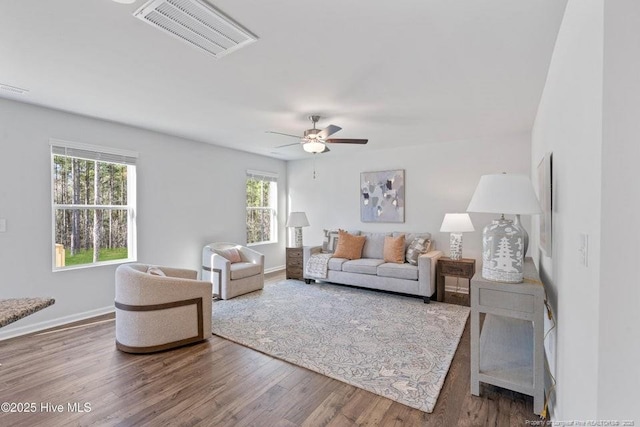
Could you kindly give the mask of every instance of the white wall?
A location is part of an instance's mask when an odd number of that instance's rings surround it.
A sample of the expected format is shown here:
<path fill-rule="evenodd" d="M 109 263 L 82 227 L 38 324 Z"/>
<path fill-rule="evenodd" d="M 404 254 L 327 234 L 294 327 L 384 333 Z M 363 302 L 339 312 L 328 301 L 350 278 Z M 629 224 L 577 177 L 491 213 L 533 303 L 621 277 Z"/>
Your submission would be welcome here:
<path fill-rule="evenodd" d="M 569 0 L 555 48 L 546 84 L 532 133 L 532 170 L 546 152 L 553 151 L 554 160 L 553 257 L 538 255 L 537 260 L 557 318 L 557 330 L 545 343 L 558 383 L 553 419 L 640 420 L 639 400 L 640 369 L 637 362 L 640 357 L 640 291 L 632 268 L 640 257 L 638 246 L 639 235 L 633 222 L 640 207 L 640 188 L 637 177 L 637 162 L 640 157 L 640 120 L 640 60 L 635 53 L 640 43 L 640 5 L 637 1 Z M 580 233 L 589 234 L 588 267 L 580 264 L 577 251 Z M 532 243 L 537 247 L 537 233 Z"/>
<path fill-rule="evenodd" d="M 636 225 L 640 208 L 640 182 L 638 178 L 638 161 L 640 154 L 640 57 L 637 50 L 640 45 L 640 3 L 636 0 L 618 0 L 614 2 L 605 2 L 604 25 L 604 101 L 602 159 L 602 249 L 599 309 L 600 334 L 599 341 L 599 388 L 598 415 L 600 419 L 635 419 L 636 425 L 640 424 L 640 363 L 640 287 L 635 269 L 640 259 L 640 234 Z"/>
<path fill-rule="evenodd" d="M 538 233 L 533 233 L 532 252 L 537 263 L 557 320 L 557 329 L 550 335 L 545 343 L 549 362 L 557 380 L 556 401 L 554 419 L 596 419 L 597 402 L 598 336 L 599 331 L 598 310 L 599 306 L 601 170 L 600 164 L 602 121 L 602 70 L 603 0 L 575 1 L 569 0 L 552 58 L 547 80 L 532 133 L 532 175 L 537 178 L 536 167 L 546 152 L 553 152 L 553 257 L 547 257 L 538 251 Z M 577 252 L 579 233 L 587 233 L 589 237 L 588 268 L 579 264 Z M 538 228 L 538 219 L 533 219 L 533 227 Z"/>
<path fill-rule="evenodd" d="M 341 228 L 368 231 L 427 231 L 432 233 L 438 248 L 449 254 L 449 234 L 438 232 L 445 213 L 464 212 L 482 174 L 506 172 L 526 174 L 530 173 L 530 135 L 522 134 L 491 140 L 475 140 L 432 144 L 405 148 L 395 148 L 389 143 L 390 149 L 358 153 L 348 157 L 334 157 L 319 155 L 315 158 L 316 180 L 313 179 L 314 159 L 289 162 L 288 171 L 289 194 L 292 211 L 306 211 L 311 226 L 303 230 L 305 244 L 320 244 L 322 240 L 322 230 L 326 228 Z M 406 184 L 406 207 L 404 223 L 361 223 L 359 205 L 361 172 L 387 170 L 404 168 Z M 476 258 L 479 268 L 481 260 L 481 229 L 492 220 L 494 215 L 486 214 L 470 214 L 477 231 L 464 234 L 463 257 Z M 331 148 L 336 151 L 341 148 Z"/>
<path fill-rule="evenodd" d="M 36 323 L 69 320 L 82 313 L 89 314 L 103 311 L 113 306 L 115 265 L 51 273 L 51 251 L 50 138 L 139 151 L 137 174 L 138 182 L 138 261 L 200 270 L 201 250 L 206 243 L 214 241 L 245 242 L 245 182 L 247 169 L 259 170 L 279 173 L 280 214 L 279 243 L 256 247 L 266 255 L 266 268 L 284 266 L 286 203 L 286 162 L 279 160 L 187 140 L 136 128 L 11 101 L 0 99 L 0 137 L 2 165 L 0 169 L 0 218 L 7 218 L 7 233 L 0 233 L 0 298 L 50 296 L 56 299 L 55 305 L 2 329 L 0 339 L 32 329 Z"/>

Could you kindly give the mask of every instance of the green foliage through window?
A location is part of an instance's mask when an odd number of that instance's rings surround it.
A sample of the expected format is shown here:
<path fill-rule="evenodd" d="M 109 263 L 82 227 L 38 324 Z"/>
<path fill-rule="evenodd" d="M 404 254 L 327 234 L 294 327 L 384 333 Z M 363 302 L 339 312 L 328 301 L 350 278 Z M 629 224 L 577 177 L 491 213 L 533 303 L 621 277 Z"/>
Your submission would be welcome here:
<path fill-rule="evenodd" d="M 135 167 L 131 165 L 91 160 L 62 155 L 52 155 L 54 234 L 56 253 L 55 267 L 61 267 L 130 258 L 129 248 L 130 242 L 130 198 L 128 181 L 129 175 Z"/>
<path fill-rule="evenodd" d="M 274 179 L 264 179 L 254 176 L 248 176 L 246 183 L 246 198 L 247 214 L 246 219 L 247 243 L 255 243 L 275 241 L 277 232 L 276 227 L 277 186 L 277 182 Z"/>

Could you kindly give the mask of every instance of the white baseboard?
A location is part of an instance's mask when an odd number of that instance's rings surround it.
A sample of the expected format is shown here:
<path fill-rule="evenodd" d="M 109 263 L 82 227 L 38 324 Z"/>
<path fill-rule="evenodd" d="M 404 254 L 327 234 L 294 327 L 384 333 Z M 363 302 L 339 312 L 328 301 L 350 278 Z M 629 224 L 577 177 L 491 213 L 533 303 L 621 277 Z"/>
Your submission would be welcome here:
<path fill-rule="evenodd" d="M 284 265 L 280 266 L 278 266 L 267 269 L 265 269 L 264 273 L 266 274 L 280 271 L 285 270 L 286 266 Z"/>
<path fill-rule="evenodd" d="M 51 328 L 98 316 L 114 312 L 115 308 L 113 305 L 101 308 L 80 313 L 62 317 L 22 327 L 16 328 L 6 332 L 0 332 L 0 341 L 28 334 Z"/>
<path fill-rule="evenodd" d="M 549 398 L 548 397 L 551 391 L 553 384 L 552 380 L 550 376 L 551 371 L 548 362 L 547 356 L 545 351 L 544 360 L 545 369 L 544 378 L 544 387 L 545 397 Z M 554 413 L 555 415 L 556 397 L 555 391 L 554 389 L 548 402 L 547 419 L 553 421 L 555 418 Z"/>

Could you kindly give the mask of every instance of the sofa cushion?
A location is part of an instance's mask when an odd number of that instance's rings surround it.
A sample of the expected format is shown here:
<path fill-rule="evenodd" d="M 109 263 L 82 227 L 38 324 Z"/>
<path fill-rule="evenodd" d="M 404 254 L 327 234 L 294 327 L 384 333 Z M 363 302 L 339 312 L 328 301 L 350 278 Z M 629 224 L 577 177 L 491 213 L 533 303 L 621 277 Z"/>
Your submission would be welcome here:
<path fill-rule="evenodd" d="M 338 258 L 334 257 L 329 260 L 328 264 L 328 268 L 329 270 L 340 271 L 342 270 L 342 266 L 344 262 L 349 261 L 345 258 Z"/>
<path fill-rule="evenodd" d="M 399 263 L 401 264 L 405 262 L 405 235 L 401 235 L 397 237 L 386 236 L 384 242 L 384 262 Z"/>
<path fill-rule="evenodd" d="M 235 280 L 244 278 L 260 274 L 262 265 L 245 262 L 237 262 L 230 265 L 230 272 L 231 280 Z"/>
<path fill-rule="evenodd" d="M 426 253 L 430 250 L 431 242 L 430 240 L 425 238 L 417 237 L 411 242 L 406 252 L 406 258 L 407 262 L 413 265 L 418 265 L 418 257 L 422 254 Z"/>
<path fill-rule="evenodd" d="M 355 236 L 343 230 L 339 230 L 339 236 L 337 246 L 334 255 L 338 258 L 345 258 L 353 260 L 356 259 L 361 259 L 363 248 L 366 238 L 365 236 Z"/>
<path fill-rule="evenodd" d="M 362 253 L 362 258 L 367 258 L 384 259 L 384 242 L 386 236 L 391 236 L 391 233 L 364 233 L 360 234 L 366 237 L 366 241 Z"/>
<path fill-rule="evenodd" d="M 347 261 L 342 264 L 342 271 L 346 272 L 355 273 L 375 275 L 377 274 L 377 267 L 385 262 L 383 259 L 362 258 L 362 259 Z"/>
<path fill-rule="evenodd" d="M 407 263 L 402 264 L 392 263 L 385 263 L 377 266 L 377 275 L 381 277 L 387 277 L 400 279 L 413 280 L 418 280 L 418 267 Z"/>

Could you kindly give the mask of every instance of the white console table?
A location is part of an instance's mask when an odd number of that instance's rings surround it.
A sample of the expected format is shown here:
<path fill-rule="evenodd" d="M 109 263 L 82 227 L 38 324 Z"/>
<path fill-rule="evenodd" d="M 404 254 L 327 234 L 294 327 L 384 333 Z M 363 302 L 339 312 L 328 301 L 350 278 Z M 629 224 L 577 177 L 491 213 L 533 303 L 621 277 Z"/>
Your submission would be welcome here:
<path fill-rule="evenodd" d="M 524 283 L 511 284 L 492 281 L 482 278 L 480 272 L 476 273 L 471 281 L 471 394 L 480 396 L 480 382 L 490 384 L 532 396 L 534 413 L 540 414 L 543 409 L 544 401 L 544 306 L 545 293 L 534 264 L 531 258 L 526 258 L 524 268 Z M 480 313 L 486 313 L 483 325 L 480 332 Z"/>

